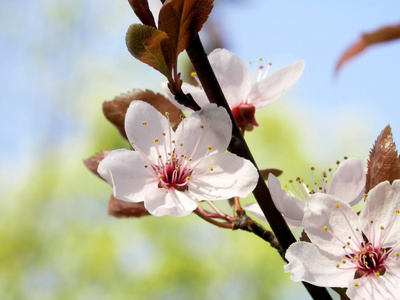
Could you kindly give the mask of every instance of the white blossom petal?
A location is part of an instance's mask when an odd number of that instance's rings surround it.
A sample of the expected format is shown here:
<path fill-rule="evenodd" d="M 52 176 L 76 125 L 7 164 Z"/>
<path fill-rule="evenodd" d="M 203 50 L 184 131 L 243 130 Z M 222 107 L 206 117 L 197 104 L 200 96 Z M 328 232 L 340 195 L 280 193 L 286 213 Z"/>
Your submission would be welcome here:
<path fill-rule="evenodd" d="M 354 270 L 346 269 L 340 269 L 336 267 L 339 260 L 337 256 L 320 250 L 318 247 L 313 244 L 305 242 L 296 242 L 288 248 L 285 257 L 290 263 L 284 267 L 285 272 L 291 272 L 291 279 L 296 282 L 303 281 L 319 286 L 342 287 L 346 287 L 348 283 L 354 276 Z"/>
<path fill-rule="evenodd" d="M 349 158 L 340 164 L 338 168 L 334 174 L 331 182 L 328 189 L 328 193 L 337 197 L 347 202 L 352 206 L 359 202 L 363 197 L 366 180 L 366 169 L 365 165 L 361 159 L 355 158 Z"/>
<path fill-rule="evenodd" d="M 185 216 L 189 214 L 197 208 L 198 204 L 184 192 L 177 191 L 173 189 L 158 188 L 147 194 L 144 204 L 146 208 L 152 215 L 156 216 L 171 215 L 176 217 L 180 217 Z"/>
<path fill-rule="evenodd" d="M 279 70 L 271 75 L 260 81 L 255 83 L 251 88 L 248 98 L 253 105 L 258 109 L 268 105 L 277 99 L 289 88 L 299 79 L 302 74 L 305 67 L 305 64 L 303 60 L 299 60 Z"/>
<path fill-rule="evenodd" d="M 208 57 L 208 58 L 223 92 L 230 106 L 233 107 L 240 104 L 240 102 L 246 99 L 251 87 L 251 83 L 247 65 L 235 54 L 225 49 L 215 49 Z"/>
<path fill-rule="evenodd" d="M 351 299 L 360 300 L 370 300 L 374 299 L 395 300 L 399 299 L 400 291 L 400 282 L 396 277 L 384 275 L 379 277 L 373 276 L 367 276 L 363 278 L 359 279 L 350 280 L 348 289 L 346 293 Z"/>
<path fill-rule="evenodd" d="M 261 220 L 266 223 L 268 223 L 268 222 L 258 203 L 256 202 L 248 204 L 247 203 L 244 207 L 244 208 L 247 212 L 252 214 Z"/>
<path fill-rule="evenodd" d="M 322 250 L 338 256 L 344 255 L 343 246 L 348 244 L 349 242 L 351 247 L 355 247 L 355 240 L 362 240 L 361 232 L 356 230 L 356 228 L 360 228 L 358 216 L 357 214 L 348 203 L 331 195 L 320 193 L 316 193 L 308 198 L 304 214 L 303 225 L 306 232 L 311 241 L 317 245 Z M 348 237 L 352 237 L 352 239 L 348 239 Z"/>
<path fill-rule="evenodd" d="M 215 153 L 208 156 L 198 165 L 189 182 L 189 193 L 190 193 L 199 200 L 218 200 L 227 199 L 235 196 L 242 197 L 248 196 L 254 189 L 258 181 L 258 172 L 251 162 L 231 153 Z"/>
<path fill-rule="evenodd" d="M 390 231 L 386 238 L 385 246 L 393 246 L 396 242 L 400 240 L 400 214 L 395 212 L 400 210 L 400 180 L 395 180 L 391 185 L 388 181 L 380 183 L 369 192 L 364 209 L 360 212 L 360 219 L 363 225 L 362 229 L 366 232 L 370 227 L 372 232 L 376 232 L 375 238 L 379 239 L 381 232 L 385 235 Z M 381 226 L 385 229 L 381 230 Z M 372 225 L 370 221 L 373 221 Z"/>
<path fill-rule="evenodd" d="M 125 119 L 125 129 L 128 139 L 132 143 L 152 161 L 156 163 L 158 154 L 156 150 L 157 148 L 155 143 L 155 139 L 158 139 L 157 146 L 162 149 L 165 141 L 165 139 L 173 139 L 173 132 L 166 118 L 151 105 L 143 101 L 135 100 L 130 105 L 127 111 Z M 163 137 L 162 133 L 166 133 L 166 137 Z"/>
<path fill-rule="evenodd" d="M 200 111 L 192 113 L 189 117 L 183 120 L 179 125 L 175 133 L 177 144 L 184 144 L 185 155 L 192 158 L 195 161 L 203 157 L 210 151 L 208 147 L 211 146 L 211 151 L 226 151 L 231 139 L 232 125 L 230 118 L 225 108 L 219 107 L 215 104 L 206 104 Z"/>
<path fill-rule="evenodd" d="M 290 195 L 284 190 L 282 189 L 279 181 L 273 174 L 269 174 L 268 179 L 268 183 L 272 199 L 276 207 L 283 215 L 288 224 L 292 227 L 296 227 L 301 226 L 304 214 L 305 202 L 302 200 Z"/>
<path fill-rule="evenodd" d="M 139 202 L 144 201 L 144 196 L 148 191 L 157 186 L 157 184 L 153 177 L 148 173 L 144 167 L 146 163 L 140 154 L 134 151 L 130 151 L 125 149 L 121 149 L 113 151 L 104 158 L 99 164 L 97 171 L 113 188 L 114 197 L 120 200 L 131 202 Z"/>

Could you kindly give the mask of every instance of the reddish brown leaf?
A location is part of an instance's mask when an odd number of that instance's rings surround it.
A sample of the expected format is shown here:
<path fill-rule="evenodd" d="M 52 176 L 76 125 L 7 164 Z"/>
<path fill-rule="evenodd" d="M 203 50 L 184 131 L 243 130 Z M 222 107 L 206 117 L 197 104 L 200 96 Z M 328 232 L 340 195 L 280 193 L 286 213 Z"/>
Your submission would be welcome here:
<path fill-rule="evenodd" d="M 185 49 L 196 36 L 209 16 L 213 6 L 213 0 L 167 0 L 164 4 L 160 11 L 159 18 L 159 29 L 167 33 L 176 52 L 176 56 Z"/>
<path fill-rule="evenodd" d="M 104 179 L 98 174 L 97 169 L 99 164 L 101 160 L 102 160 L 112 151 L 103 151 L 99 153 L 98 153 L 94 156 L 91 157 L 86 160 L 84 160 L 84 163 L 88 169 L 98 176 L 102 179 Z"/>
<path fill-rule="evenodd" d="M 267 181 L 269 174 L 272 174 L 277 177 L 281 175 L 283 172 L 284 171 L 277 169 L 275 169 L 271 168 L 273 169 L 268 169 L 260 170 L 260 173 L 265 181 L 266 179 Z"/>
<path fill-rule="evenodd" d="M 372 149 L 371 148 L 368 164 L 368 169 L 366 183 L 366 193 L 380 183 L 387 180 L 391 183 L 396 179 L 400 179 L 400 164 L 398 155 L 391 131 L 391 128 L 388 124 L 378 137 Z"/>
<path fill-rule="evenodd" d="M 165 32 L 162 31 L 150 26 L 138 24 L 134 24 L 129 27 L 126 36 L 126 44 L 130 53 L 136 58 L 142 62 L 147 64 L 154 68 L 166 76 L 169 81 L 172 82 L 172 67 L 174 63 L 173 49 L 170 40 Z"/>
<path fill-rule="evenodd" d="M 134 100 L 141 100 L 146 102 L 150 104 L 157 109 L 160 113 L 164 114 L 168 111 L 171 125 L 175 131 L 180 122 L 181 118 L 182 112 L 177 108 L 166 98 L 162 95 L 148 90 L 143 91 L 138 89 L 121 95 L 116 97 L 110 101 L 105 101 L 103 104 L 103 112 L 106 118 L 117 127 L 123 137 L 127 139 L 124 126 L 126 112 L 130 104 Z"/>
<path fill-rule="evenodd" d="M 126 218 L 130 217 L 139 218 L 141 217 L 150 215 L 150 214 L 144 206 L 144 202 L 133 203 L 120 200 L 116 199 L 113 195 L 111 195 L 108 208 L 108 214 L 112 216 L 118 217 L 122 217 Z"/>
<path fill-rule="evenodd" d="M 394 40 L 400 38 L 400 24 L 393 26 L 387 26 L 380 28 L 374 32 L 368 33 L 362 35 L 361 39 L 352 45 L 348 49 L 341 57 L 338 62 L 334 71 L 338 72 L 342 65 L 350 59 L 354 57 L 363 51 L 368 47 L 374 44 L 386 42 Z"/>
<path fill-rule="evenodd" d="M 146 0 L 128 0 L 130 5 L 132 8 L 134 12 L 141 22 L 145 25 L 151 26 L 155 28 L 157 28 L 156 27 L 153 15 L 150 10 L 149 8 L 148 1 Z"/>

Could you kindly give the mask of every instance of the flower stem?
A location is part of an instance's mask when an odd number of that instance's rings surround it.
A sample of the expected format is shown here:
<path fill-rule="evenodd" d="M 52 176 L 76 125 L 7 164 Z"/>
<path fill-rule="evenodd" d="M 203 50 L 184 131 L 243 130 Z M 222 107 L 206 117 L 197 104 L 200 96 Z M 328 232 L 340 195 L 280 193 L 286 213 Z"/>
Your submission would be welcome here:
<path fill-rule="evenodd" d="M 211 214 L 203 209 L 200 205 L 194 211 L 194 213 L 195 213 L 204 220 L 218 227 L 229 229 L 233 229 L 234 225 L 230 222 L 220 222 L 212 218 L 216 216 L 219 217 L 221 216 L 215 214 Z"/>
<path fill-rule="evenodd" d="M 232 113 L 213 71 L 198 35 L 186 49 L 186 50 L 203 88 L 210 102 L 216 104 L 225 108 L 229 114 L 233 124 L 232 141 L 229 150 L 237 155 L 249 160 L 257 167 L 254 159 L 238 125 Z M 257 185 L 253 192 L 256 199 L 268 221 L 281 247 L 283 256 L 290 245 L 296 241 L 288 226 L 282 216 L 273 203 L 269 190 L 260 173 Z M 303 283 L 310 294 L 315 299 L 332 299 L 325 288 L 316 287 L 307 283 Z"/>

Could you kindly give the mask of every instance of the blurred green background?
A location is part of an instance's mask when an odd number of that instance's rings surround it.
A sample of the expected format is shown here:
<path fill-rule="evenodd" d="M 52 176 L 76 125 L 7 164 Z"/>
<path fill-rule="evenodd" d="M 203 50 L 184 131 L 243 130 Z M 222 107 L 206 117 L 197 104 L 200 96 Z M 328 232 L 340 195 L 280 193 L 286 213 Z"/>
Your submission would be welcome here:
<path fill-rule="evenodd" d="M 107 215 L 107 206 L 111 188 L 85 168 L 83 160 L 104 149 L 114 149 L 128 146 L 115 129 L 102 117 L 101 106 L 103 101 L 134 88 L 161 90 L 162 76 L 131 57 L 125 47 L 124 36 L 129 25 L 137 20 L 126 1 L 65 1 L 43 0 L 33 2 L 4 0 L 0 3 L 1 115 L 0 182 L 2 193 L 0 204 L 0 299 L 262 299 L 309 299 L 301 284 L 292 283 L 283 271 L 283 263 L 278 254 L 259 238 L 248 233 L 215 228 L 193 215 L 183 218 L 161 217 L 147 217 L 139 219 L 116 219 Z M 324 66 L 314 61 L 315 55 L 306 56 L 300 40 L 274 50 L 274 37 L 287 42 L 293 37 L 268 33 L 267 26 L 252 27 L 253 13 L 260 12 L 259 5 L 270 18 L 285 18 L 275 8 L 296 5 L 291 1 L 266 7 L 264 1 L 216 1 L 211 23 L 202 36 L 207 46 L 221 44 L 253 61 L 265 53 L 276 60 L 278 68 L 303 57 L 311 66 L 297 85 L 277 103 L 257 113 L 256 118 L 261 126 L 245 136 L 261 169 L 272 167 L 284 170 L 283 181 L 298 177 L 310 178 L 309 168 L 314 165 L 320 172 L 335 165 L 335 161 L 346 155 L 366 159 L 370 145 L 386 123 L 395 121 L 388 118 L 372 119 L 369 99 L 360 107 L 355 96 L 353 104 L 335 103 L 345 107 L 347 112 L 342 115 L 340 109 L 331 110 L 332 100 L 321 106 L 315 105 L 321 97 L 332 97 L 332 90 L 339 87 L 328 86 L 322 96 L 319 79 L 327 86 L 335 60 L 350 41 L 338 35 L 343 41 Z M 268 51 L 263 45 L 248 52 L 243 45 L 252 48 L 252 40 L 270 40 Z M 308 76 L 318 65 L 328 70 L 325 78 Z M 360 98 L 366 99 L 371 91 L 363 89 Z M 354 80 L 352 85 L 364 85 L 369 83 Z M 238 29 L 251 28 L 246 36 Z M 389 86 L 393 76 L 385 72 Z M 385 90 L 377 82 L 376 90 Z M 397 105 L 387 96 L 389 105 Z M 355 29 L 351 36 L 355 39 L 358 33 Z M 229 17 L 242 14 L 242 19 Z M 264 26 L 267 19 L 258 19 Z M 252 202 L 251 197 L 243 202 Z"/>

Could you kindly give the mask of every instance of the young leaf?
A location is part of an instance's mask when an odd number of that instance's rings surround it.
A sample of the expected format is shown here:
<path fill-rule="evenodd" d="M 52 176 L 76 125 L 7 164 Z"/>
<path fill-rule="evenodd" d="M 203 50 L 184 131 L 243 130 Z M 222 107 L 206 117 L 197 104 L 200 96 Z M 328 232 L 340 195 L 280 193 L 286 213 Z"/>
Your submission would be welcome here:
<path fill-rule="evenodd" d="M 398 155 L 391 131 L 390 125 L 387 125 L 378 137 L 373 147 L 370 151 L 370 155 L 368 163 L 368 169 L 366 181 L 366 193 L 378 184 L 382 182 L 387 180 L 391 183 L 396 179 L 400 179 L 400 164 Z"/>
<path fill-rule="evenodd" d="M 125 217 L 123 218 L 133 217 L 137 218 L 150 215 L 150 214 L 144 206 L 144 202 L 133 203 L 120 200 L 116 199 L 113 195 L 112 197 L 111 195 L 108 208 L 108 214 L 115 217 Z"/>
<path fill-rule="evenodd" d="M 374 32 L 363 34 L 360 40 L 355 43 L 349 47 L 339 60 L 334 71 L 338 72 L 342 65 L 350 59 L 357 55 L 363 51 L 368 47 L 374 44 L 386 42 L 394 40 L 400 38 L 400 24 L 393 26 L 387 26 L 380 28 Z"/>
<path fill-rule="evenodd" d="M 181 120 L 182 112 L 176 107 L 166 98 L 162 95 L 157 93 L 157 94 L 149 90 L 142 91 L 138 89 L 121 95 L 116 97 L 110 101 L 105 101 L 103 104 L 103 112 L 105 116 L 109 121 L 115 125 L 123 137 L 127 139 L 124 126 L 125 124 L 125 118 L 126 112 L 130 104 L 134 100 L 141 100 L 146 102 L 150 104 L 156 108 L 160 113 L 164 114 L 168 111 L 171 125 L 175 131 Z"/>
<path fill-rule="evenodd" d="M 167 0 L 162 7 L 159 14 L 159 29 L 167 33 L 174 48 L 176 56 L 185 49 L 196 36 L 209 16 L 213 6 L 213 0 Z"/>
<path fill-rule="evenodd" d="M 85 160 L 84 161 L 85 166 L 92 172 L 96 175 L 103 180 L 105 180 L 98 174 L 97 169 L 99 164 L 101 160 L 102 160 L 112 151 L 103 151 L 96 154 L 96 155 L 89 158 Z"/>
<path fill-rule="evenodd" d="M 172 78 L 173 52 L 171 43 L 166 33 L 153 27 L 139 24 L 132 24 L 129 28 L 126 35 L 126 44 L 129 51 L 135 58 L 149 65 L 165 75 L 170 82 L 174 81 Z"/>
<path fill-rule="evenodd" d="M 267 180 L 270 173 L 277 177 L 281 175 L 284 172 L 281 170 L 272 168 L 270 169 L 266 169 L 260 170 L 260 173 L 264 180 Z"/>
<path fill-rule="evenodd" d="M 137 16 L 141 22 L 145 25 L 151 26 L 155 28 L 157 28 L 156 27 L 153 15 L 149 8 L 148 1 L 146 0 L 128 0 L 130 5 Z"/>

